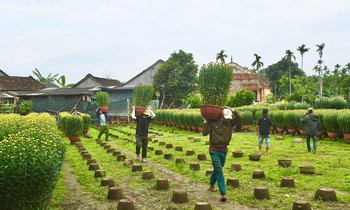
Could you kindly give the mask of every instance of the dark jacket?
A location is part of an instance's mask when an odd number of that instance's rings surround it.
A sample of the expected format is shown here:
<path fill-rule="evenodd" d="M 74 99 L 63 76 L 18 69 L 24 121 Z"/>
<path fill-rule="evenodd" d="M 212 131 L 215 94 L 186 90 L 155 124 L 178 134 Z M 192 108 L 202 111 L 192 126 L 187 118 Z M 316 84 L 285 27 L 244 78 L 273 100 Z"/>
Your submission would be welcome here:
<path fill-rule="evenodd" d="M 100 109 L 98 107 L 96 111 L 97 119 L 97 124 L 100 125 L 100 114 L 99 113 Z M 103 112 L 104 115 L 106 119 L 106 123 L 108 124 L 108 113 L 107 112 Z"/>
<path fill-rule="evenodd" d="M 149 125 L 152 119 L 151 117 L 146 115 L 141 115 L 143 116 L 137 116 L 136 119 L 136 136 L 144 137 L 148 137 L 148 133 Z"/>
<path fill-rule="evenodd" d="M 231 140 L 233 127 L 241 122 L 242 118 L 242 116 L 236 111 L 232 112 L 235 116 L 236 117 L 232 119 L 227 122 L 224 122 L 218 119 L 208 119 L 207 123 L 203 123 L 203 128 L 202 135 L 205 136 L 210 135 L 209 138 L 210 145 L 216 147 L 221 147 L 229 145 L 229 144 Z"/>
<path fill-rule="evenodd" d="M 301 123 L 304 125 L 305 135 L 316 135 L 320 127 L 320 120 L 319 116 L 315 115 L 313 113 L 311 114 L 306 115 L 302 118 L 301 119 Z"/>
<path fill-rule="evenodd" d="M 259 134 L 263 135 L 267 135 L 270 134 L 270 129 L 273 124 L 271 119 L 267 114 L 263 114 L 263 115 L 259 117 L 256 123 L 259 127 Z"/>

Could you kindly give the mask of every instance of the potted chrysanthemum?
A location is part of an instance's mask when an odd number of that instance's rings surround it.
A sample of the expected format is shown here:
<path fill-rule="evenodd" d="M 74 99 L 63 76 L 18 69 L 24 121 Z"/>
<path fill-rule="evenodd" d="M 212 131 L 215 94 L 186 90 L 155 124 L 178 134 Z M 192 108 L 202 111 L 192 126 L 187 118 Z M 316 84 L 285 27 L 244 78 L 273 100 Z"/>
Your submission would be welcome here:
<path fill-rule="evenodd" d="M 154 93 L 154 89 L 152 85 L 144 84 L 139 83 L 134 89 L 133 92 L 133 104 L 135 107 L 135 115 L 138 116 L 143 114 L 143 113 L 149 105 L 153 97 Z"/>
<path fill-rule="evenodd" d="M 198 81 L 198 87 L 200 92 L 203 105 L 200 107 L 201 113 L 204 118 L 211 119 L 215 119 L 220 118 L 222 111 L 224 105 L 225 105 L 230 88 L 233 75 L 232 71 L 229 66 L 223 63 L 211 63 L 202 66 L 200 70 Z"/>

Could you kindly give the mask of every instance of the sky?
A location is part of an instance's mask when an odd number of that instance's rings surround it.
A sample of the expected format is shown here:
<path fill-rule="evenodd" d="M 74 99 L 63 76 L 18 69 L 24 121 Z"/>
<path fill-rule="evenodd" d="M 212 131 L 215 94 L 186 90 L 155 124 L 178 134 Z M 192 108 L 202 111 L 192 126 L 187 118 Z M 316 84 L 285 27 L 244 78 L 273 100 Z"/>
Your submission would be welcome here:
<path fill-rule="evenodd" d="M 281 60 L 285 55 L 286 50 L 291 50 L 296 58 L 295 62 L 301 65 L 301 57 L 297 48 L 303 44 L 310 49 L 304 56 L 304 70 L 307 75 L 314 75 L 313 67 L 317 65 L 319 57 L 316 46 L 325 43 L 323 54 L 323 62 L 332 70 L 336 64 L 345 65 L 350 62 L 350 1 L 345 0 L 197 0 L 0 0 L 0 69 L 11 76 L 34 76 L 33 71 L 37 68 L 44 77 L 53 74 L 65 75 L 68 83 L 76 83 L 89 73 L 97 77 L 106 77 L 126 82 L 153 64 L 160 59 L 166 61 L 172 53 L 182 50 L 193 55 L 195 63 L 200 67 L 204 64 L 215 61 L 217 53 L 224 49 L 227 56 L 226 63 L 232 61 L 250 69 L 255 58 L 254 53 L 260 56 L 265 68 Z"/>

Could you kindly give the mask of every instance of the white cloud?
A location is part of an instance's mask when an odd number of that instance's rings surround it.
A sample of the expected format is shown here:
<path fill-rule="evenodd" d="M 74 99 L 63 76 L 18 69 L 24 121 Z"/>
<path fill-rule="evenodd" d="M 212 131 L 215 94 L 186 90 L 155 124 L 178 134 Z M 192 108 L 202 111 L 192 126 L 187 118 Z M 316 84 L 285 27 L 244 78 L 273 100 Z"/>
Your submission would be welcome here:
<path fill-rule="evenodd" d="M 87 0 L 63 1 L 41 0 L 19 1 L 0 1 L 0 24 L 2 29 L 0 36 L 2 43 L 0 53 L 0 68 L 11 75 L 29 75 L 36 67 L 45 75 L 52 73 L 66 74 L 69 82 L 77 82 L 88 73 L 103 77 L 106 71 L 110 71 L 120 80 L 126 82 L 159 59 L 166 60 L 172 52 L 182 49 L 193 54 L 196 62 L 200 65 L 215 60 L 216 53 L 222 49 L 239 64 L 250 67 L 255 52 L 260 55 L 266 67 L 280 60 L 288 49 L 293 51 L 299 63 L 301 58 L 296 48 L 303 44 L 312 49 L 305 55 L 304 68 L 308 74 L 313 74 L 312 69 L 318 59 L 315 45 L 325 43 L 324 62 L 331 68 L 337 63 L 344 65 L 349 62 L 349 51 L 350 45 L 347 41 L 350 34 L 347 24 L 350 20 L 350 2 L 345 0 L 306 0 L 302 1 L 284 0 L 268 0 L 264 1 L 252 0 L 242 1 L 222 0 L 218 1 L 208 0 L 197 1 L 191 0 L 146 0 L 114 1 L 110 0 L 98 1 Z"/>

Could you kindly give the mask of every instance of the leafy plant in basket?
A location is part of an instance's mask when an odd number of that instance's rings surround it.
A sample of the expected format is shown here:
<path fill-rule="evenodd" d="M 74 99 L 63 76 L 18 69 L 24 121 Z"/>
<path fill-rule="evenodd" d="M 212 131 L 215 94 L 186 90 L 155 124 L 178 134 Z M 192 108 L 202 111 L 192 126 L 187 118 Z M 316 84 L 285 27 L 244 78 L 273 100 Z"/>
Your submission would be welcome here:
<path fill-rule="evenodd" d="M 139 83 L 134 89 L 133 92 L 133 104 L 135 107 L 135 114 L 137 115 L 141 115 L 144 111 L 146 107 L 148 107 L 153 97 L 154 93 L 154 89 L 152 85 L 143 84 Z"/>
<path fill-rule="evenodd" d="M 77 140 L 79 140 L 78 136 L 82 135 L 83 131 L 83 120 L 81 116 L 77 116 L 71 115 L 72 116 L 67 116 L 66 119 L 65 123 L 66 123 L 65 127 L 67 136 L 72 140 L 71 137 L 73 136 L 77 138 Z"/>
<path fill-rule="evenodd" d="M 110 100 L 108 92 L 100 91 L 102 92 L 97 92 L 96 95 L 96 100 L 97 104 L 103 112 L 107 112 L 108 111 L 108 107 L 110 103 Z"/>
<path fill-rule="evenodd" d="M 219 118 L 221 115 L 222 107 L 219 107 L 225 105 L 230 88 L 231 83 L 233 76 L 232 70 L 226 64 L 220 63 L 211 63 L 202 66 L 199 74 L 198 83 L 198 87 L 201 94 L 202 99 L 201 114 L 206 118 Z M 208 111 L 206 110 L 208 107 Z"/>

